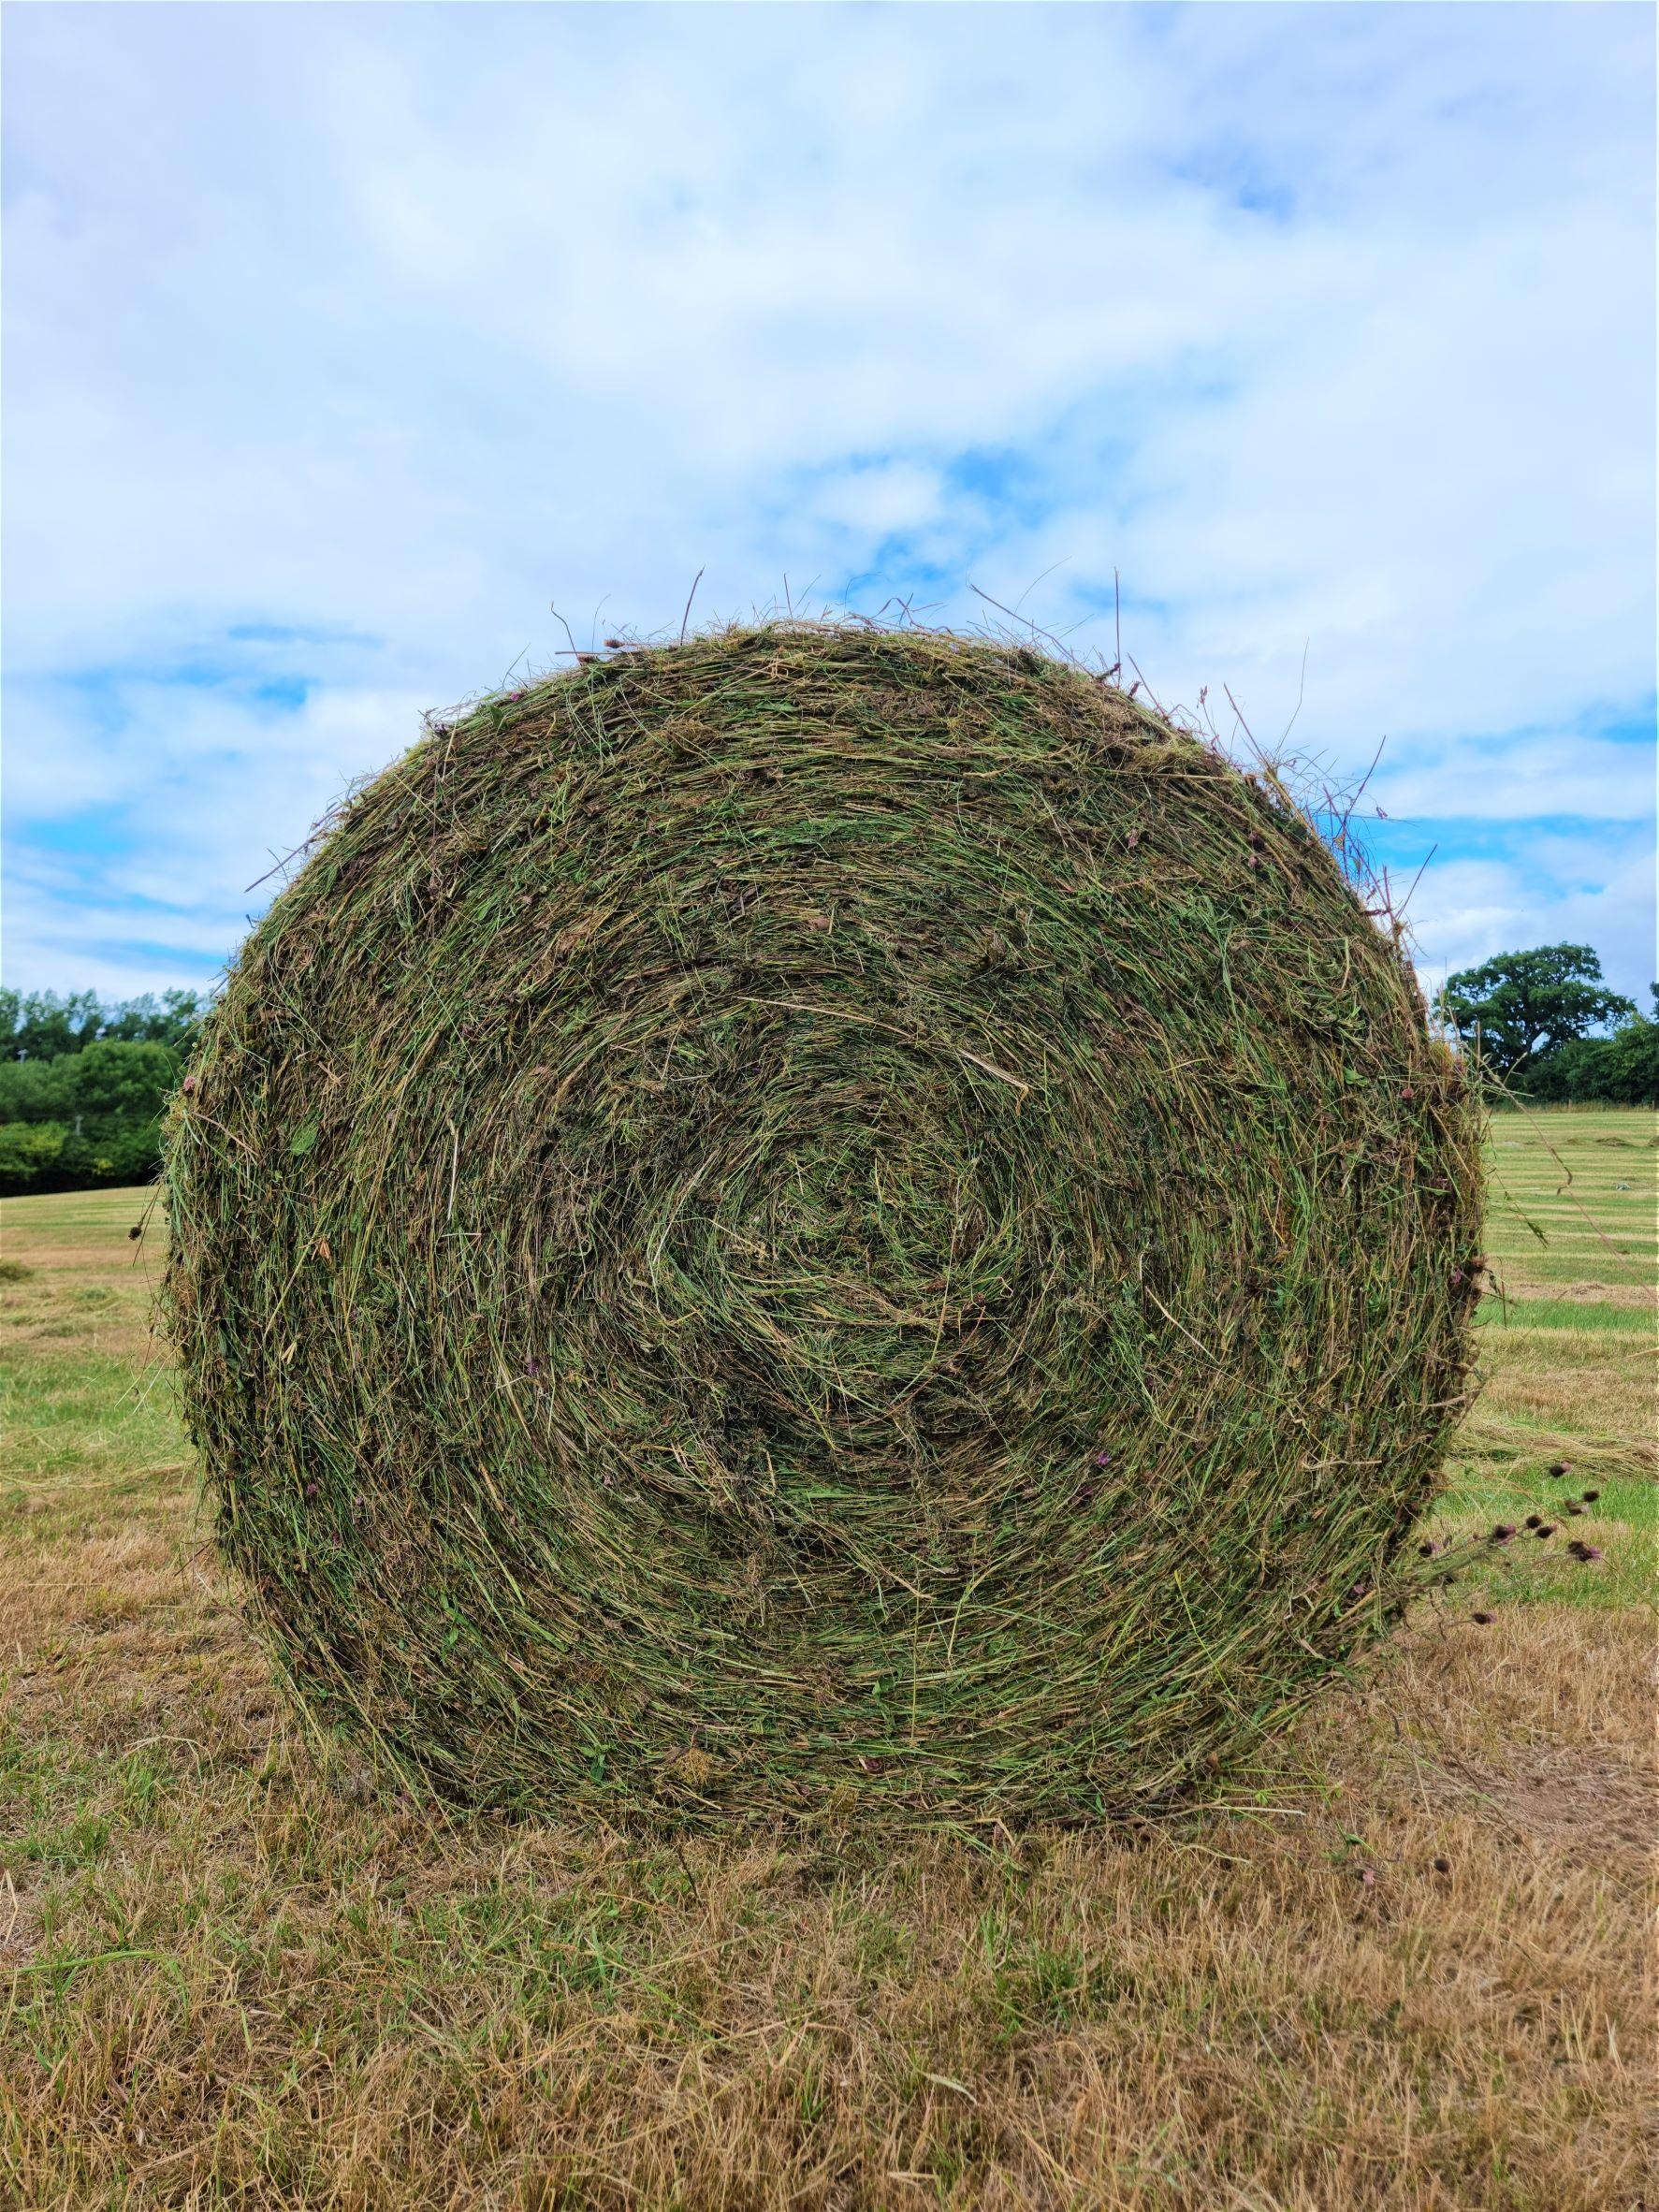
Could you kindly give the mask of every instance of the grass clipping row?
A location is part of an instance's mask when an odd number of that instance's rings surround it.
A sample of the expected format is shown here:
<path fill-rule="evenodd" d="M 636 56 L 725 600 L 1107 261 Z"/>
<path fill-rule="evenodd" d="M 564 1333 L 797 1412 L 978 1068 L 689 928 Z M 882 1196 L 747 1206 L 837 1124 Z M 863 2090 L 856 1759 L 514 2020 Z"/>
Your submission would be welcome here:
<path fill-rule="evenodd" d="M 617 653 L 466 710 L 348 801 L 249 940 L 207 1031 L 169 1130 L 170 1319 L 223 1541 L 305 1703 L 357 1724 L 452 1798 L 626 1821 L 956 1823 L 1149 1809 L 1214 1772 L 1379 1632 L 1466 1388 L 1479 1123 L 1455 1063 L 1429 1032 L 1410 967 L 1286 794 L 1079 669 L 997 642 L 780 624 Z"/>

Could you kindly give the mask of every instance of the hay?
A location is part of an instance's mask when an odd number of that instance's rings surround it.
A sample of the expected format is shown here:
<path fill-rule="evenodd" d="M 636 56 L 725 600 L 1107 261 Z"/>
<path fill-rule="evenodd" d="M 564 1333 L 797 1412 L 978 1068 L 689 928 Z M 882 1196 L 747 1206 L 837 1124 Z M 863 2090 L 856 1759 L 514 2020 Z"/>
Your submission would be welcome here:
<path fill-rule="evenodd" d="M 307 1704 L 359 1722 L 445 1793 L 473 1802 L 694 1820 L 858 1817 L 917 1825 L 1152 1806 L 1221 1763 L 1374 1638 L 1408 1581 L 1401 1563 L 1466 1392 L 1479 1121 L 1392 934 L 1375 928 L 1330 852 L 1286 795 L 1083 672 L 1002 643 L 783 624 L 622 652 L 467 710 L 351 799 L 252 936 L 208 1027 L 169 1134 L 170 1323 L 226 1550 Z"/>

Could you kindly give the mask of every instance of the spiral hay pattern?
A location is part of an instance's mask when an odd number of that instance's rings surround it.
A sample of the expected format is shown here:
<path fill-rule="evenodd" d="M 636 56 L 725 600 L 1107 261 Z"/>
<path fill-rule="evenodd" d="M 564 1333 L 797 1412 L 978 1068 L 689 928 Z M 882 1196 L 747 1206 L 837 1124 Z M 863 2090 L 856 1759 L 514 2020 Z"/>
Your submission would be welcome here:
<path fill-rule="evenodd" d="M 350 800 L 251 938 L 207 1032 L 169 1134 L 170 1323 L 226 1548 L 305 1700 L 360 1722 L 446 1794 L 477 1802 L 691 1822 L 846 1817 L 915 1826 L 1152 1806 L 1235 1751 L 1373 1638 L 1409 1579 L 1400 1563 L 1465 1394 L 1479 1127 L 1456 1065 L 1428 1033 L 1411 970 L 1287 796 L 1085 674 L 1008 644 L 779 624 L 621 653 L 466 711 Z"/>

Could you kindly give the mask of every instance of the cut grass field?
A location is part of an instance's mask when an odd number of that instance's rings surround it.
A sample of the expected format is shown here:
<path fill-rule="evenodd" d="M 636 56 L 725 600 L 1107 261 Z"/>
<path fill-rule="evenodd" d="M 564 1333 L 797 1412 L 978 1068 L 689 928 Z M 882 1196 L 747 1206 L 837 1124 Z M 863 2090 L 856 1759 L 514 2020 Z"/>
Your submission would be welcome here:
<path fill-rule="evenodd" d="M 1541 1514 L 1559 1533 L 1503 1547 L 1484 1585 L 1449 1588 L 1410 1623 L 1368 1681 L 1337 1689 L 1220 1801 L 1155 1827 L 936 1841 L 892 1856 L 841 1835 L 817 1848 L 662 1844 L 435 1813 L 291 1718 L 204 1540 L 190 1459 L 147 1333 L 155 1240 L 128 1241 L 144 1194 L 122 1192 L 8 1202 L 0 1292 L 8 1401 L 0 1493 L 0 2205 L 23 2206 L 1071 2207 L 1596 2212 L 1654 2201 L 1639 2117 L 1652 2088 L 1643 1886 L 1655 1810 L 1651 1768 L 1654 1122 L 1638 1112 L 1568 1111 L 1498 1120 L 1489 1249 L 1505 1288 L 1483 1311 L 1484 1392 L 1460 1440 L 1450 1488 L 1424 1539 Z M 1604 1553 L 1587 1565 L 1564 1555 L 1571 1535 Z"/>

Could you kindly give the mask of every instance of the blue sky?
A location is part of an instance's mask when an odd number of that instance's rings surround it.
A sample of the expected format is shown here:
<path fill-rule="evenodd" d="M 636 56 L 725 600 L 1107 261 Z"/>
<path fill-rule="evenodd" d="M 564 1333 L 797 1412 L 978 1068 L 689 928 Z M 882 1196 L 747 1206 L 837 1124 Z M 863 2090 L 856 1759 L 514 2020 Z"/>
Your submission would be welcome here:
<path fill-rule="evenodd" d="M 1632 994 L 1653 974 L 1653 18 L 1647 7 L 251 6 L 12 7 L 7 25 L 6 980 L 118 993 L 211 981 L 269 890 L 251 886 L 343 790 L 414 741 L 421 714 L 537 665 L 575 635 L 674 627 L 699 569 L 698 615 L 906 597 L 947 623 L 982 620 L 982 590 L 1091 653 L 1111 646 L 1113 570 L 1120 573 L 1125 644 L 1164 706 L 1233 694 L 1259 739 L 1288 742 L 1338 781 L 1385 751 L 1369 791 L 1376 855 L 1407 880 L 1432 852 L 1410 907 L 1425 979 L 1505 947 L 1581 938 Z"/>

